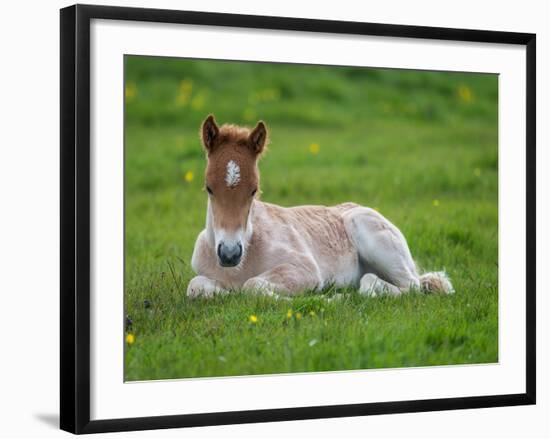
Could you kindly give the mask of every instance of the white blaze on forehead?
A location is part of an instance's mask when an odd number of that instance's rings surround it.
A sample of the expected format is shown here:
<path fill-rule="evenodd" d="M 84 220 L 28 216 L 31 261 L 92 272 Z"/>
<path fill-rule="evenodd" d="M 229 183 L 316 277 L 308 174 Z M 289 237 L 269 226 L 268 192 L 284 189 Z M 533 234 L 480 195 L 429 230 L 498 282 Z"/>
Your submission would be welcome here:
<path fill-rule="evenodd" d="M 231 160 L 227 163 L 225 181 L 228 187 L 233 187 L 237 185 L 239 183 L 240 179 L 240 167 L 232 160 Z"/>

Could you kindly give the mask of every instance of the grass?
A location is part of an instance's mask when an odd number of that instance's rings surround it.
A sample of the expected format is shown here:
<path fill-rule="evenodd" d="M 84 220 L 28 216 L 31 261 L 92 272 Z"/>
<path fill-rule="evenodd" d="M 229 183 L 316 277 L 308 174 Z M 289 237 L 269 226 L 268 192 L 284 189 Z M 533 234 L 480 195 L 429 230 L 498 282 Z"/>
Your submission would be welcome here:
<path fill-rule="evenodd" d="M 126 328 L 136 341 L 126 344 L 125 380 L 137 380 L 494 362 L 498 361 L 498 254 L 497 107 L 498 83 L 495 75 L 239 63 L 136 57 L 126 57 L 126 130 L 125 147 L 126 229 L 125 308 L 131 322 Z M 416 262 L 425 270 L 447 269 L 457 292 L 451 296 L 411 294 L 400 297 L 364 298 L 351 289 L 314 294 L 309 292 L 288 302 L 238 293 L 209 300 L 188 300 L 185 295 L 187 284 L 194 275 L 189 264 L 194 242 L 205 222 L 206 197 L 203 188 L 204 156 L 198 138 L 199 125 L 208 113 L 214 113 L 218 121 L 252 125 L 261 118 L 269 125 L 271 140 L 270 148 L 260 165 L 264 200 L 286 206 L 302 204 L 334 204 L 349 200 L 378 209 L 404 232 Z M 325 298 L 337 292 L 345 294 L 342 300 L 329 302 Z"/>

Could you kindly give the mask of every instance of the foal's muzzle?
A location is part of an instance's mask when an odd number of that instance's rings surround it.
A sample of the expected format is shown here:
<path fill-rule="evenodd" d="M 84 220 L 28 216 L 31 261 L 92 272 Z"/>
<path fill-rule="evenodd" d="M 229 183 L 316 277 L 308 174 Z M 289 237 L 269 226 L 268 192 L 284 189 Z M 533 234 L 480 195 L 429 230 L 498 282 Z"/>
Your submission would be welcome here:
<path fill-rule="evenodd" d="M 218 246 L 217 253 L 221 267 L 233 267 L 239 264 L 242 256 L 242 245 L 239 243 L 226 245 L 223 241 Z"/>

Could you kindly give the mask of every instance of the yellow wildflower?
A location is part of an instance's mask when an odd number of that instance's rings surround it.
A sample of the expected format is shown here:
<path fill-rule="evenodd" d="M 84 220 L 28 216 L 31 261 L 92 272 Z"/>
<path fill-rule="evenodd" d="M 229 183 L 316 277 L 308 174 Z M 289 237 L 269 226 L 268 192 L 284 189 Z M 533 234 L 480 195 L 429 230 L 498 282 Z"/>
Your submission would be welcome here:
<path fill-rule="evenodd" d="M 255 324 L 258 322 L 258 317 L 255 315 L 250 315 L 249 318 L 249 322 Z"/>
<path fill-rule="evenodd" d="M 267 89 L 261 90 L 250 94 L 248 98 L 248 102 L 253 105 L 260 102 L 266 102 L 278 100 L 280 96 L 280 93 L 278 89 Z"/>
<path fill-rule="evenodd" d="M 193 98 L 191 102 L 191 107 L 195 110 L 200 110 L 204 107 L 205 103 L 205 98 L 204 94 L 200 93 Z"/>
<path fill-rule="evenodd" d="M 135 342 L 135 338 L 134 334 L 130 333 L 129 332 L 126 336 L 126 342 L 130 345 L 134 343 Z"/>
<path fill-rule="evenodd" d="M 180 82 L 179 92 L 189 94 L 192 92 L 193 86 L 193 81 L 190 79 L 185 79 Z"/>
<path fill-rule="evenodd" d="M 194 177 L 194 173 L 190 170 L 184 174 L 184 180 L 189 183 L 193 181 Z"/>
<path fill-rule="evenodd" d="M 125 91 L 125 96 L 127 101 L 129 102 L 133 100 L 136 96 L 137 94 L 137 87 L 135 83 L 133 82 L 129 82 L 126 84 Z"/>
<path fill-rule="evenodd" d="M 188 103 L 192 93 L 193 85 L 193 81 L 190 79 L 185 79 L 180 82 L 179 90 L 176 101 L 179 106 L 184 106 Z"/>
<path fill-rule="evenodd" d="M 473 94 L 470 88 L 464 85 L 460 85 L 458 89 L 458 95 L 460 99 L 461 100 L 466 103 L 470 103 L 473 99 Z"/>
<path fill-rule="evenodd" d="M 318 143 L 312 143 L 311 145 L 310 143 L 309 149 L 310 153 L 314 155 L 318 154 L 320 150 L 320 147 Z"/>
<path fill-rule="evenodd" d="M 288 309 L 286 316 L 287 318 L 288 319 L 292 318 L 293 313 L 291 309 Z"/>
<path fill-rule="evenodd" d="M 295 314 L 295 318 L 298 320 L 300 320 L 302 317 L 302 313 L 298 312 Z"/>

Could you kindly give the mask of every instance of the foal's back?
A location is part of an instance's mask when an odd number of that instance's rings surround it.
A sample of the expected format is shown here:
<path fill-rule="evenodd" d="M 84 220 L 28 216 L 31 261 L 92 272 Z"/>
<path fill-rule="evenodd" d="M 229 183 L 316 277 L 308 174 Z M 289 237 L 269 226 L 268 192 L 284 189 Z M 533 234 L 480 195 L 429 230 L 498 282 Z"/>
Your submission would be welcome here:
<path fill-rule="evenodd" d="M 344 213 L 358 206 L 354 203 L 345 203 L 330 207 L 315 205 L 307 205 L 288 208 L 256 200 L 255 213 L 255 232 L 259 227 L 263 236 L 268 236 L 275 241 L 274 249 L 296 251 L 306 254 L 314 259 L 327 283 L 345 284 L 356 281 L 358 274 L 358 255 L 346 229 L 343 218 Z"/>

